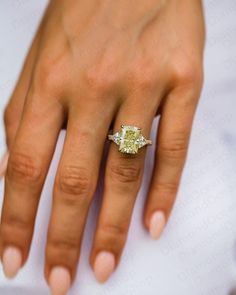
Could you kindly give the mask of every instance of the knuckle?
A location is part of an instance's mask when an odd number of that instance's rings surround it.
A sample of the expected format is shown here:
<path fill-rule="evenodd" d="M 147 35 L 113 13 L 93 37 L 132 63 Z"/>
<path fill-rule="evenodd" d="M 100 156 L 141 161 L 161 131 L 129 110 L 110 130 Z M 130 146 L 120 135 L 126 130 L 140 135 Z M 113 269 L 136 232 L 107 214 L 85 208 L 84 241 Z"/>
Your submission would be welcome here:
<path fill-rule="evenodd" d="M 112 237 L 115 237 L 117 239 L 121 239 L 121 240 L 125 239 L 125 238 L 127 234 L 127 226 L 123 226 L 122 224 L 117 225 L 113 223 L 103 223 L 100 228 L 101 232 Z"/>
<path fill-rule="evenodd" d="M 140 165 L 135 162 L 131 162 L 133 163 L 114 163 L 110 165 L 110 169 L 108 169 L 109 176 L 112 180 L 117 181 L 123 183 L 134 183 L 139 181 L 141 174 L 141 169 Z"/>
<path fill-rule="evenodd" d="M 46 260 L 52 263 L 61 264 L 66 266 L 69 268 L 73 267 L 77 260 L 80 246 L 80 235 L 72 231 L 65 228 L 59 231 L 55 231 L 49 232 L 46 248 Z"/>
<path fill-rule="evenodd" d="M 32 223 L 18 216 L 8 216 L 2 220 L 2 223 L 0 229 L 0 234 L 1 240 L 5 243 L 15 245 L 19 247 L 26 248 L 29 246 L 30 238 L 32 230 Z"/>
<path fill-rule="evenodd" d="M 162 182 L 156 181 L 158 182 L 154 182 L 152 187 L 156 193 L 160 194 L 175 195 L 177 193 L 178 187 L 178 183 L 172 182 Z"/>
<path fill-rule="evenodd" d="M 78 243 L 76 239 L 75 238 L 66 236 L 66 238 L 56 237 L 50 238 L 48 242 L 48 246 L 53 250 L 56 250 L 62 252 L 70 252 L 72 251 L 77 252 L 78 250 Z"/>
<path fill-rule="evenodd" d="M 175 137 L 171 140 L 165 142 L 165 141 L 160 142 L 157 147 L 157 152 L 159 156 L 165 159 L 169 159 L 171 160 L 176 159 L 176 160 L 180 159 L 184 159 L 187 153 L 188 145 L 188 141 L 186 137 L 186 136 L 181 135 L 177 137 Z"/>
<path fill-rule="evenodd" d="M 15 121 L 15 117 L 12 109 L 10 105 L 9 105 L 5 108 L 4 115 L 4 120 L 5 126 L 11 126 Z"/>
<path fill-rule="evenodd" d="M 116 71 L 115 71 L 105 64 L 102 64 L 104 65 L 98 64 L 94 65 L 87 69 L 86 70 L 84 74 L 85 79 L 86 83 L 91 91 L 93 91 L 96 93 L 106 93 L 112 89 L 116 81 Z"/>
<path fill-rule="evenodd" d="M 42 91 L 56 92 L 56 91 L 60 92 L 63 86 L 68 80 L 68 78 L 66 64 L 63 60 L 64 59 L 56 60 L 49 60 L 44 58 L 41 62 L 41 59 L 40 61 L 36 67 L 33 82 L 32 88 L 39 92 Z"/>
<path fill-rule="evenodd" d="M 36 184 L 36 183 L 40 182 L 43 176 L 43 172 L 40 166 L 36 163 L 35 158 L 32 157 L 23 153 L 17 152 L 12 152 L 10 155 L 7 172 L 7 177 L 14 180 L 15 181 L 21 182 L 29 184 Z"/>
<path fill-rule="evenodd" d="M 32 224 L 22 216 L 21 216 L 14 214 L 9 214 L 3 219 L 2 224 L 3 233 L 4 232 L 9 232 L 10 229 L 18 230 L 26 232 L 24 231 L 26 231 L 32 227 Z"/>
<path fill-rule="evenodd" d="M 142 90 L 151 89 L 157 85 L 156 72 L 154 66 L 153 68 L 153 63 L 145 58 L 146 59 L 140 59 L 136 61 L 129 73 L 129 75 L 128 79 L 133 87 L 133 88 Z"/>
<path fill-rule="evenodd" d="M 182 86 L 189 85 L 192 87 L 195 85 L 198 89 L 202 85 L 203 75 L 203 73 L 201 63 L 193 59 L 187 58 L 186 57 L 177 59 L 172 63 L 172 73 L 173 79 L 175 83 Z"/>
<path fill-rule="evenodd" d="M 19 109 L 19 107 L 16 107 L 16 104 L 10 102 L 6 107 L 4 111 L 3 118 L 4 123 L 7 135 L 7 137 L 13 134 L 15 134 L 15 130 L 17 129 L 17 124 L 19 123 L 20 115 L 21 117 L 21 112 Z"/>
<path fill-rule="evenodd" d="M 83 196 L 88 196 L 91 190 L 91 182 L 89 174 L 86 168 L 75 166 L 70 166 L 72 165 L 63 167 L 57 181 L 57 184 L 60 190 L 61 191 L 65 193 L 70 195 Z"/>

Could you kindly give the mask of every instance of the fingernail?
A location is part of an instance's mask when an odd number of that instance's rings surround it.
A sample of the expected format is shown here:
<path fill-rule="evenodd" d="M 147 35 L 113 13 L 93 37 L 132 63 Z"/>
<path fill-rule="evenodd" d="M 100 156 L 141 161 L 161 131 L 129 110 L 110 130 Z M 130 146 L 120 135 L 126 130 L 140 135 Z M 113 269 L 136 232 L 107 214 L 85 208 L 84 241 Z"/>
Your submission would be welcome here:
<path fill-rule="evenodd" d="M 157 211 L 155 212 L 154 212 L 151 218 L 150 223 L 149 229 L 151 237 L 155 240 L 159 239 L 162 233 L 166 223 L 166 219 L 164 213 L 161 211 Z"/>
<path fill-rule="evenodd" d="M 61 267 L 57 266 L 59 267 L 54 267 L 51 271 L 49 279 L 49 286 L 53 295 L 66 295 L 71 285 L 71 277 L 69 272 L 65 267 Z"/>
<path fill-rule="evenodd" d="M 96 278 L 98 282 L 103 283 L 108 279 L 113 272 L 115 268 L 115 258 L 113 254 L 109 252 L 105 251 L 101 251 L 97 256 L 95 260 L 94 266 L 94 270 Z"/>
<path fill-rule="evenodd" d="M 5 174 L 7 167 L 8 160 L 9 156 L 9 152 L 7 152 L 9 151 L 5 152 L 0 161 L 0 178 L 2 178 Z"/>
<path fill-rule="evenodd" d="M 2 258 L 3 270 L 7 278 L 11 278 L 10 279 L 15 277 L 20 269 L 22 264 L 22 254 L 20 250 L 18 248 L 14 247 L 8 247 L 4 250 Z"/>

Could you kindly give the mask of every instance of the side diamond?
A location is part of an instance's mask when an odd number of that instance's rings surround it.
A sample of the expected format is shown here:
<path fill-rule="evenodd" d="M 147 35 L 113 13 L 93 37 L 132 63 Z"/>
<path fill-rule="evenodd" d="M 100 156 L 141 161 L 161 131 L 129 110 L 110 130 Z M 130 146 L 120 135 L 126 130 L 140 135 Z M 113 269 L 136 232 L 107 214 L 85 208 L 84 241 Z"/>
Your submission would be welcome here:
<path fill-rule="evenodd" d="M 120 144 L 121 138 L 120 133 L 118 132 L 114 134 L 113 136 L 113 140 L 118 146 Z"/>
<path fill-rule="evenodd" d="M 141 135 L 136 141 L 138 145 L 139 148 L 141 148 L 146 145 L 146 139 Z"/>

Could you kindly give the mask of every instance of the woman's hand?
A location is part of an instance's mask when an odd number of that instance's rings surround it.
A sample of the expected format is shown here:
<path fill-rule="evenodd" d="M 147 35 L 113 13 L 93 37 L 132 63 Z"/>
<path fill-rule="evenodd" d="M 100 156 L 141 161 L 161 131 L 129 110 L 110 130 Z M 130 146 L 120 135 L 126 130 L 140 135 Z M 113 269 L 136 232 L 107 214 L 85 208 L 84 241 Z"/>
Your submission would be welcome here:
<path fill-rule="evenodd" d="M 75 275 L 83 232 L 89 207 L 96 187 L 104 144 L 111 125 L 116 133 L 122 124 L 140 126 L 144 135 L 148 139 L 152 122 L 157 112 L 161 114 L 157 140 L 155 163 L 144 215 L 144 223 L 153 238 L 158 238 L 166 223 L 173 205 L 185 160 L 192 123 L 202 84 L 202 63 L 204 40 L 204 28 L 201 4 L 199 0 L 142 1 L 108 0 L 71 1 L 55 0 L 50 3 L 27 58 L 22 72 L 14 92 L 5 112 L 6 133 L 9 152 L 1 226 L 1 255 L 6 275 L 13 276 L 26 261 L 29 251 L 39 199 L 55 148 L 59 133 L 63 126 L 67 128 L 65 142 L 54 185 L 53 202 L 46 249 L 45 276 L 54 294 L 65 294 Z M 99 281 L 105 281 L 117 266 L 125 243 L 134 204 L 141 182 L 146 148 L 142 148 L 137 155 L 129 156 L 120 153 L 116 145 L 112 143 L 109 149 L 106 168 L 103 201 L 91 253 L 91 264 Z"/>

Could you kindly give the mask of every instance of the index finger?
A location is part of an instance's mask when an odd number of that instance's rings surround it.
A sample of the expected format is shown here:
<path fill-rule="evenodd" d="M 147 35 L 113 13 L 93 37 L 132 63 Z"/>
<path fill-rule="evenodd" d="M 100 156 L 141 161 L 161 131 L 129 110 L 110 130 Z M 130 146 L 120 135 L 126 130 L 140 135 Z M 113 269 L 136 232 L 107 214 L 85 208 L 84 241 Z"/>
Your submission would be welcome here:
<path fill-rule="evenodd" d="M 34 225 L 39 199 L 43 185 L 56 144 L 58 135 L 62 124 L 62 111 L 61 106 L 48 103 L 38 97 L 30 97 L 25 106 L 22 119 L 14 142 L 11 149 L 8 164 L 5 180 L 5 184 L 4 201 L 2 211 L 0 231 L 0 253 L 2 258 L 4 273 L 9 277 L 14 277 L 27 258 L 33 233 Z"/>

